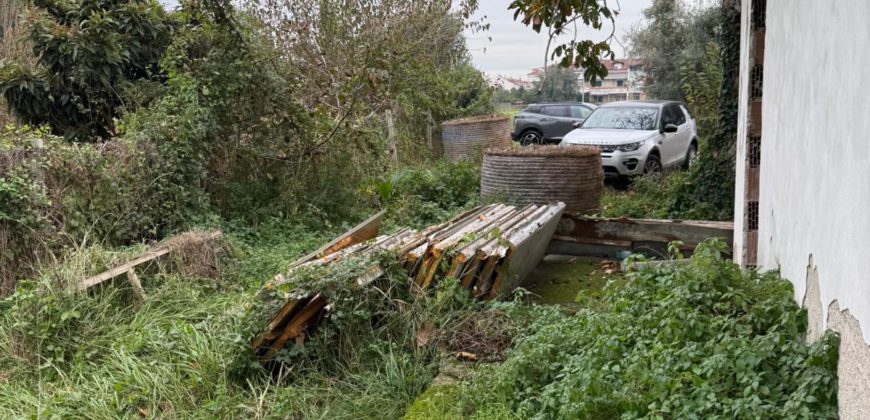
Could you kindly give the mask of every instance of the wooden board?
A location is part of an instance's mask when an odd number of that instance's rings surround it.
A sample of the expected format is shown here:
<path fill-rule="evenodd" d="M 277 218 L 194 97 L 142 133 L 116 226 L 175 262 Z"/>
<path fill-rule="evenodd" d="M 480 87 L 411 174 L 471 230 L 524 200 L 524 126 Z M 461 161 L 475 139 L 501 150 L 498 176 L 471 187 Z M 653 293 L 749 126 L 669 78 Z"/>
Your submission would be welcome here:
<path fill-rule="evenodd" d="M 76 286 L 76 290 L 83 290 L 91 287 L 118 276 L 124 274 L 138 266 L 152 261 L 171 252 L 168 247 L 162 247 L 157 249 L 150 251 L 131 261 L 111 269 L 95 276 L 85 279 Z"/>
<path fill-rule="evenodd" d="M 157 247 L 128 262 L 115 267 L 102 273 L 83 280 L 75 286 L 75 290 L 84 290 L 113 278 L 129 272 L 139 266 L 153 261 L 172 252 L 171 248 L 165 244 Z M 202 238 L 202 246 L 208 242 L 222 237 L 222 232 L 212 232 Z M 138 276 L 135 280 L 138 281 Z"/>
<path fill-rule="evenodd" d="M 317 315 L 327 304 L 326 300 L 322 295 L 318 294 L 311 299 L 299 313 L 290 320 L 281 335 L 269 346 L 265 354 L 263 355 L 262 360 L 270 360 L 278 351 L 282 349 L 288 340 L 294 338 L 302 332 L 309 321 Z"/>
<path fill-rule="evenodd" d="M 579 216 L 571 214 L 564 214 L 549 246 L 549 253 L 571 255 L 595 256 L 615 259 L 625 252 L 642 252 L 654 257 L 660 257 L 667 254 L 668 243 L 675 241 L 683 241 L 682 252 L 689 256 L 698 244 L 710 238 L 722 238 L 729 247 L 733 246 L 733 222 L 663 220 L 647 219 L 611 219 Z"/>
<path fill-rule="evenodd" d="M 557 235 L 587 240 L 596 239 L 596 240 L 662 242 L 682 241 L 687 245 L 696 245 L 709 238 L 716 237 L 723 238 L 730 246 L 733 242 L 733 222 L 690 221 L 643 219 L 614 219 L 579 216 L 572 214 L 564 214 L 556 231 Z"/>
<path fill-rule="evenodd" d="M 350 230 L 339 236 L 317 250 L 299 259 L 289 266 L 291 269 L 304 263 L 318 258 L 322 258 L 348 247 L 374 238 L 378 235 L 383 217 L 387 210 L 382 210 Z"/>

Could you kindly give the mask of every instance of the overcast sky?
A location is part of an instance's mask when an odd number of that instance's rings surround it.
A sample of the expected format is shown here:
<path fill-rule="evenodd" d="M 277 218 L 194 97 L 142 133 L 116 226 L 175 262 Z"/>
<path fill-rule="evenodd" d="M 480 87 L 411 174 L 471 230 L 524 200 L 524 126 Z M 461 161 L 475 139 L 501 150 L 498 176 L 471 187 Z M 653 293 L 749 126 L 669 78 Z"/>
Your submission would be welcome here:
<path fill-rule="evenodd" d="M 480 7 L 473 19 L 483 19 L 491 25 L 488 31 L 473 33 L 466 31 L 467 45 L 472 56 L 474 65 L 479 69 L 490 75 L 502 75 L 516 77 L 525 77 L 531 69 L 543 66 L 547 40 L 544 28 L 540 34 L 525 26 L 521 22 L 513 20 L 513 12 L 507 9 L 512 0 L 479 0 Z M 624 35 L 629 28 L 642 20 L 642 10 L 650 6 L 653 0 L 609 0 L 609 5 L 614 8 L 619 8 L 619 14 L 616 18 L 615 29 L 619 42 L 624 42 Z M 579 34 L 578 39 L 592 39 L 599 42 L 609 36 L 613 29 L 608 22 L 600 32 L 583 25 L 581 21 L 578 25 Z M 611 44 L 618 57 L 622 57 L 625 53 L 620 43 L 615 42 Z M 169 9 L 177 5 L 177 0 L 158 0 Z M 565 34 L 562 39 L 570 40 L 574 34 Z"/>
<path fill-rule="evenodd" d="M 476 67 L 490 75 L 524 76 L 533 68 L 543 66 L 548 36 L 543 28 L 540 35 L 518 21 L 513 21 L 513 12 L 507 9 L 512 0 L 480 0 L 480 8 L 475 18 L 485 17 L 490 26 L 490 31 L 474 33 L 466 32 L 467 44 Z M 620 12 L 616 19 L 616 33 L 619 41 L 623 42 L 625 31 L 634 24 L 642 20 L 642 10 L 650 6 L 653 0 L 618 0 Z M 580 22 L 578 26 L 579 34 L 577 39 L 591 39 L 598 41 L 605 39 L 611 32 L 612 28 L 608 23 L 600 32 L 587 27 Z M 618 58 L 624 55 L 622 46 L 614 42 L 612 47 Z M 610 1 L 611 7 L 618 2 Z M 567 39 L 574 38 L 572 33 Z"/>

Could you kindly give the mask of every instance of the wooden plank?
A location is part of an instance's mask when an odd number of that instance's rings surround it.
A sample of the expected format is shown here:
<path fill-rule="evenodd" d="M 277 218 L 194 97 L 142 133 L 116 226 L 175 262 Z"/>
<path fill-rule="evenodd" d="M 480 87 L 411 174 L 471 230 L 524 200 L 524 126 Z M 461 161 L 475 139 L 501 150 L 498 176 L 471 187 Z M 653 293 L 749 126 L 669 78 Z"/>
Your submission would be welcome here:
<path fill-rule="evenodd" d="M 143 287 L 142 286 L 140 281 L 133 268 L 126 272 L 127 274 L 128 281 L 131 285 L 135 294 L 140 301 L 144 301 L 146 299 L 146 295 Z"/>
<path fill-rule="evenodd" d="M 501 230 L 502 225 L 511 221 L 523 214 L 514 208 L 510 209 L 491 221 L 487 226 L 478 233 L 476 238 L 459 250 L 453 258 L 445 276 L 459 279 L 464 268 L 467 262 L 475 256 L 477 250 L 490 239 L 489 236 L 497 229 Z"/>
<path fill-rule="evenodd" d="M 315 251 L 299 259 L 289 266 L 291 269 L 306 262 L 319 258 L 325 257 L 350 246 L 375 238 L 378 234 L 386 209 L 384 209 L 364 221 L 350 230 L 341 235 Z"/>
<path fill-rule="evenodd" d="M 459 242 L 467 235 L 473 235 L 477 233 L 484 227 L 504 214 L 513 210 L 512 206 L 497 205 L 488 207 L 487 211 L 469 220 L 464 224 L 462 228 L 453 230 L 451 234 L 447 236 L 432 246 L 423 262 L 421 269 L 415 280 L 416 285 L 422 289 L 427 289 L 432 282 L 439 268 L 445 252 L 451 247 Z"/>
<path fill-rule="evenodd" d="M 301 333 L 309 320 L 318 314 L 317 313 L 327 305 L 327 301 L 321 294 L 317 294 L 311 299 L 299 313 L 288 323 L 283 332 L 269 347 L 262 359 L 264 361 L 269 360 L 274 356 L 276 352 L 283 348 L 288 340 L 295 337 Z"/>
<path fill-rule="evenodd" d="M 168 245 L 163 244 L 145 253 L 133 260 L 115 267 L 97 275 L 85 279 L 75 286 L 75 290 L 84 290 L 113 278 L 126 274 L 131 270 L 139 266 L 153 261 L 165 255 L 169 254 L 172 250 Z M 208 241 L 220 238 L 223 234 L 219 231 L 209 233 L 202 241 L 202 245 Z"/>
<path fill-rule="evenodd" d="M 502 257 L 498 255 L 493 255 L 487 258 L 481 269 L 475 290 L 475 298 L 479 299 L 488 295 L 493 283 L 493 276 L 496 265 L 499 263 Z"/>
<path fill-rule="evenodd" d="M 512 290 L 523 282 L 540 262 L 546 253 L 550 242 L 560 220 L 565 206 L 563 202 L 553 205 L 547 206 L 544 212 L 536 213 L 527 224 L 516 229 L 505 239 L 509 244 L 509 255 L 504 258 L 502 270 L 508 270 L 494 280 L 499 282 L 498 287 L 493 287 L 494 292 L 492 296 Z"/>
<path fill-rule="evenodd" d="M 548 245 L 547 254 L 584 256 L 589 256 L 602 258 L 615 259 L 619 257 L 620 253 L 625 252 L 630 252 L 632 248 L 623 246 L 615 246 L 598 244 L 562 241 L 553 239 Z"/>
<path fill-rule="evenodd" d="M 475 279 L 479 273 L 481 268 L 482 268 L 483 262 L 481 261 L 475 256 L 471 261 L 466 264 L 465 269 L 462 276 L 461 285 L 464 289 L 470 290 L 474 287 L 475 283 Z"/>
<path fill-rule="evenodd" d="M 682 241 L 687 245 L 694 246 L 709 238 L 716 237 L 724 238 L 727 244 L 733 244 L 733 223 L 727 222 L 663 220 L 647 219 L 612 219 L 581 216 L 573 214 L 563 214 L 557 233 L 562 236 L 585 240 L 598 240 L 660 242 Z"/>
<path fill-rule="evenodd" d="M 147 252 L 141 256 L 129 262 L 113 268 L 100 274 L 84 280 L 77 285 L 76 290 L 83 290 L 113 278 L 127 273 L 132 269 L 138 266 L 152 261 L 171 252 L 168 247 L 160 247 L 160 248 Z"/>
<path fill-rule="evenodd" d="M 308 300 L 292 298 L 286 302 L 279 311 L 270 321 L 264 330 L 252 343 L 252 347 L 255 349 L 260 347 L 267 341 L 272 340 L 278 336 L 277 332 L 280 327 L 285 324 L 292 315 L 295 309 L 302 306 Z"/>

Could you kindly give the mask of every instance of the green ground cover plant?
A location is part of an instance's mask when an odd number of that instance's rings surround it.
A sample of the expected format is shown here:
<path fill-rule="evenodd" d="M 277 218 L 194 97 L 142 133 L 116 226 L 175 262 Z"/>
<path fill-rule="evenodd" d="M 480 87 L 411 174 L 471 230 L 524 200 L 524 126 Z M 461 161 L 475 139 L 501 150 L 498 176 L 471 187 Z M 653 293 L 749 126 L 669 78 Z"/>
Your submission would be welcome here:
<path fill-rule="evenodd" d="M 837 418 L 836 383 L 838 338 L 830 332 L 813 345 L 805 345 L 806 315 L 793 300 L 792 285 L 774 273 L 761 274 L 742 270 L 720 256 L 724 246 L 717 241 L 702 244 L 686 267 L 661 266 L 629 274 L 626 285 L 606 288 L 600 310 L 584 309 L 571 316 L 547 317 L 529 329 L 534 333 L 520 339 L 505 363 L 482 369 L 461 393 L 462 399 L 451 408 L 460 417 L 485 418 Z"/>

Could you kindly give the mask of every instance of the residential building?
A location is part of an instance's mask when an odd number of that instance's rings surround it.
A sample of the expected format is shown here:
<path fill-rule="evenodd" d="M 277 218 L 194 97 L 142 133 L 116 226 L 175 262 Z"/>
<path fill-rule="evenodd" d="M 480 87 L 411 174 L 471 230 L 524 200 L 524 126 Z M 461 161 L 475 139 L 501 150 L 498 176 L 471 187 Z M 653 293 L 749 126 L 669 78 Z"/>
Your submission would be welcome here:
<path fill-rule="evenodd" d="M 580 90 L 589 101 L 595 103 L 602 103 L 625 100 L 639 100 L 646 99 L 643 89 L 643 61 L 635 58 L 624 58 L 613 60 L 603 60 L 602 64 L 608 69 L 608 75 L 604 78 L 588 83 L 581 78 Z"/>
<path fill-rule="evenodd" d="M 530 89 L 533 87 L 533 83 L 531 79 L 525 79 L 518 77 L 516 77 L 501 75 L 486 77 L 491 85 L 508 91 L 519 89 Z"/>
<path fill-rule="evenodd" d="M 741 44 L 736 174 L 734 256 L 743 266 L 778 271 L 794 285 L 794 299 L 808 310 L 808 341 L 813 342 L 826 330 L 836 331 L 840 337 L 837 391 L 840 419 L 870 419 L 870 271 L 863 269 L 870 253 L 870 121 L 867 117 L 869 87 L 861 84 L 870 65 L 870 2 L 863 0 L 724 0 L 726 7 L 741 7 Z M 853 81 L 853 89 L 843 89 L 843 81 Z M 839 57 L 850 57 L 845 67 Z"/>

